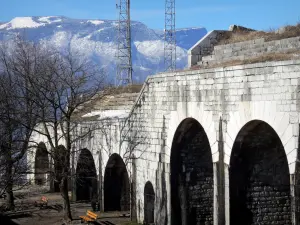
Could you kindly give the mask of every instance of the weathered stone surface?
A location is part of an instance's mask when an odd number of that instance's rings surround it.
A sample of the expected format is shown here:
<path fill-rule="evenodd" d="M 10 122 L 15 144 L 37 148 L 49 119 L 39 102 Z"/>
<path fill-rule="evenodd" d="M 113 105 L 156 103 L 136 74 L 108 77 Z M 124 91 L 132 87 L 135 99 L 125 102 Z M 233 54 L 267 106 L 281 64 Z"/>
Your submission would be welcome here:
<path fill-rule="evenodd" d="M 170 177 L 171 173 L 170 160 L 172 145 L 175 133 L 182 121 L 187 118 L 193 118 L 201 124 L 208 138 L 212 162 L 218 162 L 219 158 L 218 142 L 219 138 L 218 124 L 221 116 L 224 122 L 223 131 L 224 135 L 224 163 L 229 166 L 232 155 L 233 146 L 240 131 L 248 123 L 255 120 L 263 121 L 272 127 L 282 142 L 288 166 L 288 173 L 295 174 L 296 169 L 299 129 L 295 128 L 299 125 L 300 91 L 300 61 L 292 60 L 291 61 L 269 62 L 221 68 L 185 71 L 159 74 L 148 78 L 129 115 L 130 127 L 128 134 L 133 145 L 136 159 L 136 203 L 138 211 L 138 220 L 143 222 L 143 192 L 145 183 L 150 180 L 155 188 L 155 221 L 165 221 L 159 224 L 171 224 L 171 188 Z M 245 200 L 255 215 L 256 224 L 290 224 L 290 217 L 289 210 L 293 210 L 286 190 L 282 190 L 266 185 L 260 185 L 259 180 L 254 179 L 249 186 L 250 200 Z M 126 159 L 127 139 L 120 135 L 120 130 L 124 127 L 120 120 L 112 120 L 103 125 L 103 121 L 94 121 L 92 125 L 101 127 L 106 129 L 97 129 L 89 136 L 77 142 L 75 148 L 80 149 L 86 148 L 91 150 L 96 166 L 97 174 L 103 177 L 106 165 L 110 154 L 117 153 Z M 189 171 L 193 168 L 197 170 L 196 177 L 200 179 L 193 185 L 188 186 L 191 193 L 190 200 L 198 215 L 203 214 L 206 222 L 210 224 L 218 220 L 211 205 L 207 203 L 215 198 L 215 185 L 211 190 L 212 181 L 210 172 L 201 169 L 201 160 L 194 153 L 195 158 L 189 155 L 194 149 L 185 152 L 184 160 Z M 32 137 L 38 144 L 41 140 L 49 147 L 45 138 L 36 133 Z M 28 156 L 29 162 L 34 162 L 35 149 Z M 226 211 L 228 215 L 230 210 L 229 198 L 226 198 Z M 188 180 L 195 175 L 186 173 Z M 131 175 L 130 159 L 127 168 Z M 78 156 L 74 157 L 74 166 L 76 166 Z M 87 129 L 89 125 L 84 124 L 82 129 Z M 29 179 L 34 176 L 28 175 Z"/>
<path fill-rule="evenodd" d="M 282 57 L 287 54 L 295 52 L 296 54 L 300 52 L 300 37 L 293 37 L 280 40 L 273 41 L 269 41 L 265 42 L 264 38 L 257 39 L 230 44 L 222 45 L 211 47 L 210 52 L 202 55 L 196 59 L 193 53 L 189 58 L 193 58 L 193 62 L 191 66 L 195 65 L 199 65 L 205 68 L 207 66 L 212 66 L 217 67 L 217 65 L 227 62 L 231 62 L 248 60 L 255 57 L 257 62 L 258 60 L 268 53 L 270 57 L 272 53 L 278 54 Z M 198 48 L 193 49 L 195 50 L 189 50 L 194 53 Z M 204 40 L 201 42 L 205 42 Z"/>
<path fill-rule="evenodd" d="M 238 133 L 247 122 L 254 120 L 266 121 L 275 131 L 281 140 L 298 146 L 291 138 L 294 134 L 287 129 L 291 122 L 296 121 L 290 113 L 294 112 L 299 118 L 299 111 L 292 106 L 293 97 L 290 93 L 294 93 L 299 85 L 291 85 L 291 73 L 300 74 L 300 61 L 287 61 L 285 62 L 271 62 L 223 68 L 189 71 L 161 74 L 148 78 L 147 88 L 142 94 L 145 98 L 141 108 L 135 108 L 133 111 L 141 116 L 146 121 L 143 130 L 152 133 L 148 127 L 155 128 L 159 133 L 164 132 L 165 149 L 163 153 L 166 157 L 164 159 L 167 165 L 170 161 L 171 149 L 175 131 L 183 119 L 190 117 L 195 118 L 204 128 L 210 142 L 213 161 L 219 158 L 214 156 L 217 151 L 214 147 L 218 134 L 217 126 L 220 114 L 226 122 L 224 127 L 225 136 L 225 163 L 229 165 L 232 146 Z M 276 216 L 280 216 L 277 222 L 272 219 L 273 224 L 288 223 L 292 220 L 283 218 L 291 216 L 283 210 L 289 210 L 289 200 L 284 199 L 288 196 L 282 196 L 280 191 L 274 190 L 267 186 L 261 186 L 252 184 L 253 191 L 248 190 L 256 196 L 249 196 L 264 205 L 261 209 L 261 214 L 257 214 L 257 221 L 263 221 Z M 156 83 L 156 79 L 162 79 L 171 75 L 178 81 L 176 85 L 169 83 Z M 293 174 L 295 157 L 288 157 L 289 172 Z M 295 148 L 286 143 L 284 148 L 285 154 Z M 258 209 L 255 204 L 248 204 L 255 213 Z M 151 143 L 162 143 L 153 137 Z M 202 184 L 200 190 L 205 191 L 206 184 Z M 140 177 L 145 176 L 146 172 L 140 172 Z M 151 179 L 151 176 L 146 175 L 147 178 L 141 180 Z M 193 161 L 186 155 L 187 161 Z M 192 96 L 202 96 L 196 99 Z M 167 101 L 163 100 L 167 94 Z M 269 200 L 276 198 L 276 202 Z M 282 202 L 279 207 L 277 201 Z M 166 118 L 163 124 L 162 117 Z M 140 171 L 144 168 L 141 164 Z M 197 191 L 194 187 L 191 191 Z"/>

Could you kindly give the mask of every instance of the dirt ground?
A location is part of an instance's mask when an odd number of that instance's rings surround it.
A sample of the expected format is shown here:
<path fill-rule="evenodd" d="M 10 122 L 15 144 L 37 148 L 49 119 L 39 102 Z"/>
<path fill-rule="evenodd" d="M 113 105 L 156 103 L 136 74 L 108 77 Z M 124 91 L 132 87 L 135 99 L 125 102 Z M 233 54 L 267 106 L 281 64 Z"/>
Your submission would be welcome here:
<path fill-rule="evenodd" d="M 62 219 L 62 202 L 61 197 L 59 193 L 46 193 L 45 189 L 38 187 L 31 187 L 25 190 L 16 192 L 15 197 L 16 210 L 2 213 L 2 217 L 0 214 L 0 224 L 7 225 L 11 224 L 14 225 L 62 225 L 65 223 Z M 123 214 L 128 214 L 128 212 L 106 212 L 104 213 L 96 212 L 98 215 L 97 224 L 106 225 L 124 225 L 129 224 L 130 218 L 128 217 L 119 216 Z M 78 202 L 72 202 L 71 205 L 73 219 L 72 224 L 81 224 L 79 216 L 85 215 L 87 210 L 92 210 L 90 203 Z M 42 195 L 45 196 L 49 199 L 47 207 L 41 209 L 34 206 L 34 202 L 40 199 Z M 0 198 L 0 206 L 4 204 L 4 200 Z"/>

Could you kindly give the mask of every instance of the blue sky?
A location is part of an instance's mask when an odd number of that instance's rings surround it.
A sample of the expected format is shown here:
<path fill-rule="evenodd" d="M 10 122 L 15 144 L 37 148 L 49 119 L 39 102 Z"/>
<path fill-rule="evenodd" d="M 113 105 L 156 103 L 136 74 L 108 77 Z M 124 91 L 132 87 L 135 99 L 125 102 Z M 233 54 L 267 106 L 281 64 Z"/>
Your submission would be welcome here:
<path fill-rule="evenodd" d="M 209 30 L 216 29 L 228 29 L 230 24 L 237 24 L 257 29 L 262 29 L 267 30 L 271 28 L 277 28 L 284 25 L 300 22 L 300 0 L 215 0 L 211 1 L 191 0 L 176 0 L 176 28 L 193 27 L 205 27 Z M 0 22 L 8 21 L 17 16 L 42 16 L 61 15 L 73 18 L 92 19 L 114 19 L 118 17 L 115 8 L 116 0 L 0 0 Z M 164 0 L 131 0 L 131 9 L 132 19 L 143 22 L 152 28 L 159 29 L 163 29 L 164 25 Z"/>

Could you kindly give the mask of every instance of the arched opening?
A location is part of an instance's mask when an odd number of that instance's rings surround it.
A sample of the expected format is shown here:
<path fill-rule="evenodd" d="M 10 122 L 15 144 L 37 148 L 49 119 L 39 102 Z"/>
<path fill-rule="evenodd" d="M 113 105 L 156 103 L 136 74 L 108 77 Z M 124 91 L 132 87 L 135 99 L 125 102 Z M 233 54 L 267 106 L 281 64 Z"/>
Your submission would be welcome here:
<path fill-rule="evenodd" d="M 126 211 L 130 210 L 130 188 L 129 179 L 126 167 L 121 157 L 117 154 L 112 154 L 109 159 L 105 169 L 104 182 L 104 211 Z"/>
<path fill-rule="evenodd" d="M 144 191 L 144 221 L 146 225 L 154 224 L 154 208 L 155 196 L 154 189 L 152 183 L 148 181 L 145 186 Z"/>
<path fill-rule="evenodd" d="M 40 142 L 37 147 L 35 158 L 35 184 L 38 185 L 45 185 L 47 181 L 47 176 L 49 173 L 49 165 L 48 152 L 46 146 L 43 142 Z"/>
<path fill-rule="evenodd" d="M 171 154 L 171 225 L 196 225 L 200 224 L 211 225 L 213 224 L 213 168 L 211 150 L 207 136 L 202 126 L 194 119 L 189 118 L 182 121 L 175 133 L 172 145 Z"/>
<path fill-rule="evenodd" d="M 76 169 L 76 200 L 80 201 L 81 200 L 88 200 L 97 199 L 97 175 L 94 161 L 93 157 L 91 153 L 88 149 L 82 149 L 79 156 Z"/>
<path fill-rule="evenodd" d="M 236 138 L 233 147 L 231 155 L 229 172 L 230 178 L 230 225 L 237 225 L 243 224 L 248 225 L 273 224 L 273 220 L 278 224 L 283 224 L 287 225 L 291 224 L 290 186 L 288 163 L 283 146 L 280 139 L 271 126 L 264 122 L 255 120 L 250 122 L 243 127 Z"/>

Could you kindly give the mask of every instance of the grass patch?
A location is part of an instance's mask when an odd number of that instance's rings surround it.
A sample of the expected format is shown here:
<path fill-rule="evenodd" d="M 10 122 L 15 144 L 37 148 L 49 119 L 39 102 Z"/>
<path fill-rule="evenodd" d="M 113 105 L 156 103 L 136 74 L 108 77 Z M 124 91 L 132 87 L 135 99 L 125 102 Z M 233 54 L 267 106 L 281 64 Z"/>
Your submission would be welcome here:
<path fill-rule="evenodd" d="M 117 108 L 122 109 L 127 109 L 132 107 L 136 98 L 141 90 L 143 86 L 142 84 L 134 84 L 130 85 L 117 87 L 108 87 L 103 91 L 96 95 L 91 99 L 83 104 L 81 108 L 79 108 L 75 111 L 73 115 L 73 119 L 80 121 L 92 121 L 97 120 L 99 116 L 94 116 L 82 118 L 83 115 L 92 111 L 103 109 L 101 110 L 109 110 L 109 109 L 113 110 Z"/>
<path fill-rule="evenodd" d="M 225 67 L 241 65 L 258 63 L 262 62 L 275 61 L 283 61 L 296 59 L 300 59 L 300 50 L 295 50 L 291 49 L 283 53 L 268 53 L 253 57 L 250 57 L 246 59 L 242 60 L 231 60 L 213 64 L 202 66 L 198 65 L 191 68 L 191 70 L 204 69 L 214 68 L 221 67 Z"/>
<path fill-rule="evenodd" d="M 227 35 L 225 35 L 223 39 L 219 41 L 220 42 L 215 45 L 221 45 L 234 43 L 248 41 L 263 38 L 267 41 L 280 40 L 282 39 L 295 37 L 300 36 L 300 23 L 295 24 L 297 25 L 292 26 L 290 25 L 280 28 L 280 32 L 275 30 L 272 30 L 268 32 L 266 31 L 238 31 L 230 33 Z"/>
<path fill-rule="evenodd" d="M 114 94 L 131 93 L 139 93 L 142 88 L 143 84 L 133 84 L 131 85 L 115 87 L 108 88 L 107 91 Z"/>

